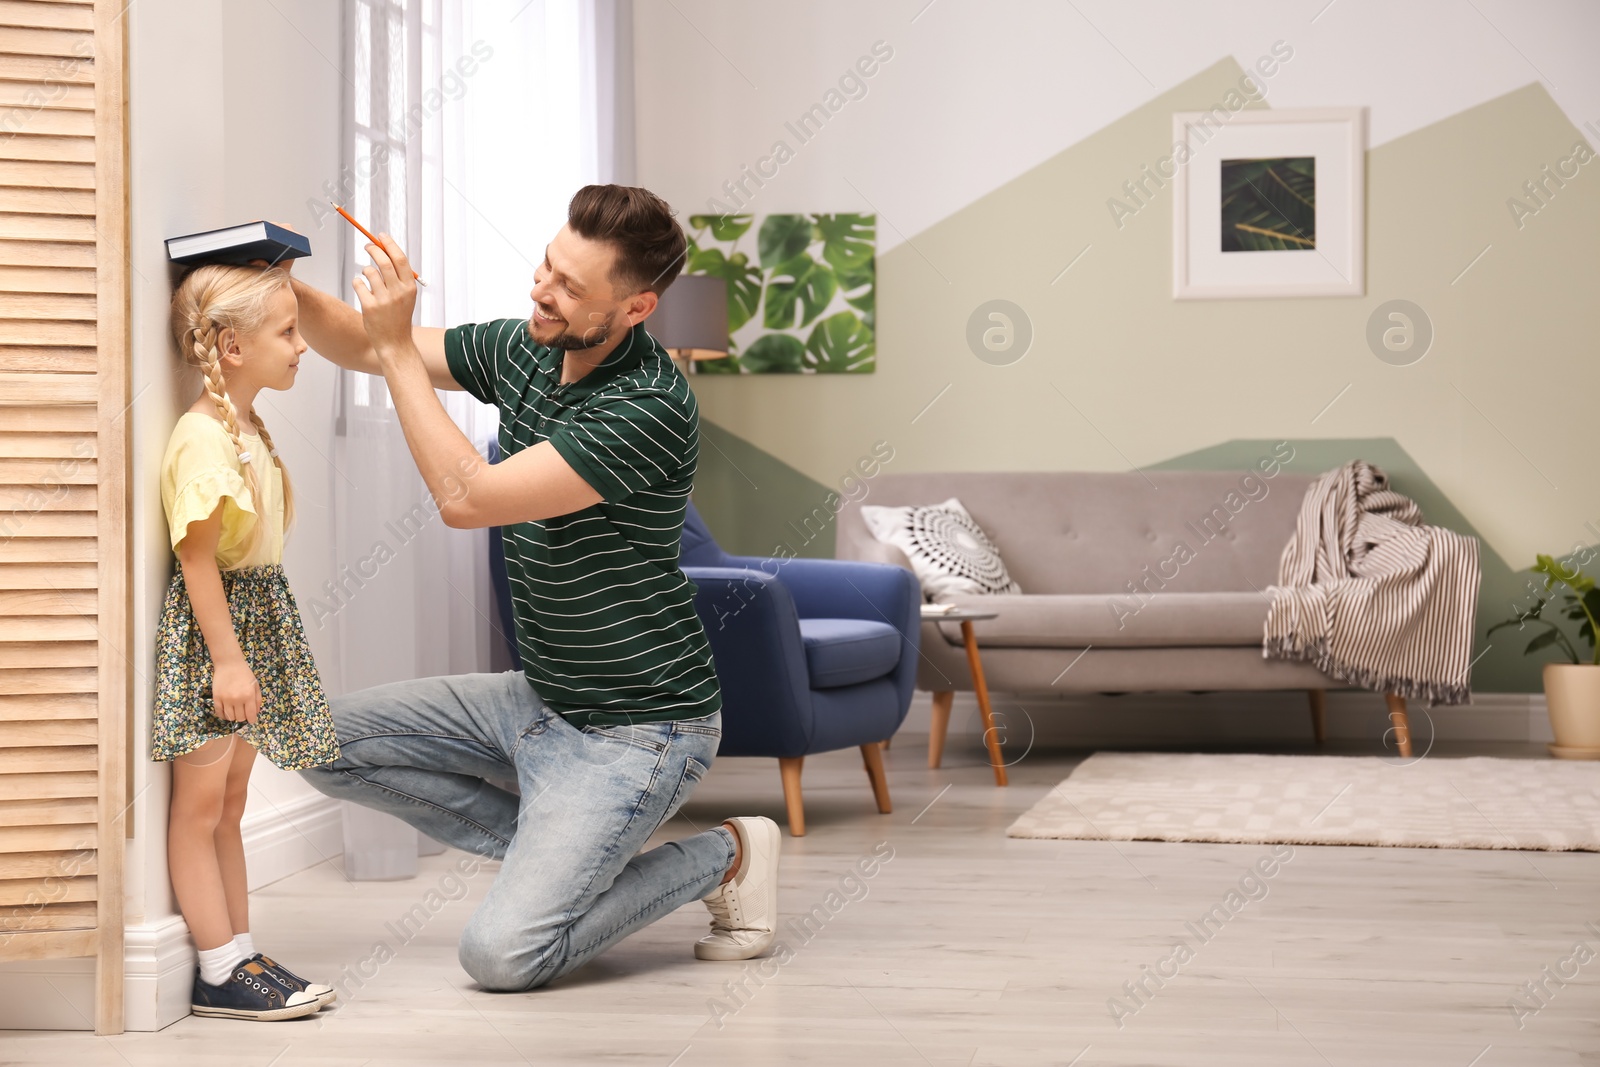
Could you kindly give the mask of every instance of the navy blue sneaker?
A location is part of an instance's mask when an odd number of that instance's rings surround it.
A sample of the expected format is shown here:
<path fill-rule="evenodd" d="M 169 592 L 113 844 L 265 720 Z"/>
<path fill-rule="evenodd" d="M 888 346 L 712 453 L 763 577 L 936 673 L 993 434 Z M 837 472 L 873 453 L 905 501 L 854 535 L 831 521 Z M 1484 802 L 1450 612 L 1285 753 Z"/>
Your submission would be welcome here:
<path fill-rule="evenodd" d="M 293 990 L 307 992 L 317 997 L 322 1006 L 336 1001 L 336 991 L 331 985 L 308 982 L 275 961 L 261 953 L 257 953 L 250 959 L 262 964 L 278 978 L 280 982 Z"/>
<path fill-rule="evenodd" d="M 209 985 L 197 972 L 191 1000 L 191 1009 L 194 1015 L 264 1021 L 280 1021 L 310 1014 L 321 1008 L 321 1000 L 306 991 L 290 989 L 257 959 L 242 960 L 234 967 L 227 981 L 220 985 Z"/>

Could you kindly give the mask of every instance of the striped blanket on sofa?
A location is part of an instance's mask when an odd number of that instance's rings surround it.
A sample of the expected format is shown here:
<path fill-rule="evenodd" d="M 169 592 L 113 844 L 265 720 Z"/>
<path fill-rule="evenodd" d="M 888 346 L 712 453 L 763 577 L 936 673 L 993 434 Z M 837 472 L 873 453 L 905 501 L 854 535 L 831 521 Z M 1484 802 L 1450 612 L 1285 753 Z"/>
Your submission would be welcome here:
<path fill-rule="evenodd" d="M 1420 509 L 1412 500 L 1390 489 L 1383 470 L 1357 459 L 1325 474 L 1306 491 L 1294 534 L 1281 555 L 1278 582 L 1266 590 L 1272 598 L 1265 627 L 1263 657 L 1308 661 L 1328 675 L 1357 686 L 1443 705 L 1470 702 L 1469 668 L 1480 576 L 1477 539 L 1423 524 Z"/>

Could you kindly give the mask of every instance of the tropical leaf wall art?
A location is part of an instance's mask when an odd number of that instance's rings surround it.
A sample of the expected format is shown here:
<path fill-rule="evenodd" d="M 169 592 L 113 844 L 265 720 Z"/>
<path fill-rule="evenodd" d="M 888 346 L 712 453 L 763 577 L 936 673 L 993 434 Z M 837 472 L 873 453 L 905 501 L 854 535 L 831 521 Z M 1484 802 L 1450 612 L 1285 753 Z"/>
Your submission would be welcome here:
<path fill-rule="evenodd" d="M 1220 196 L 1222 252 L 1255 251 L 1311 250 L 1316 247 L 1315 157 L 1222 160 Z"/>
<path fill-rule="evenodd" d="M 875 216 L 870 214 L 770 214 L 759 219 L 752 215 L 690 215 L 686 273 L 722 277 L 728 285 L 730 356 L 697 364 L 700 373 L 871 373 L 875 368 Z"/>

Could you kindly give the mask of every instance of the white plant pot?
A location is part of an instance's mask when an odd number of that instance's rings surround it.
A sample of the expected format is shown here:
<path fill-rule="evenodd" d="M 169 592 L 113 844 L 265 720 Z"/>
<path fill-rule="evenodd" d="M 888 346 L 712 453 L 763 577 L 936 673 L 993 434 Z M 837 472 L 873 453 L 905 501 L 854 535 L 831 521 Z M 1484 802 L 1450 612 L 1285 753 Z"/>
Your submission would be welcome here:
<path fill-rule="evenodd" d="M 1586 664 L 1546 663 L 1543 668 L 1543 684 L 1555 743 L 1549 746 L 1551 753 L 1559 758 L 1600 760 L 1600 665 Z"/>

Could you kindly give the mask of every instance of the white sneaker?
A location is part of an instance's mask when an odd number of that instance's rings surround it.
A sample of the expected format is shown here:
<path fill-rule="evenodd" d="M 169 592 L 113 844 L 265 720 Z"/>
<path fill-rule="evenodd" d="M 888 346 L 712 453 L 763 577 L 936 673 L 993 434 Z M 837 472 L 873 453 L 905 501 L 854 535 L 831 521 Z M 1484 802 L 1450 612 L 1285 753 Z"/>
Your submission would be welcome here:
<path fill-rule="evenodd" d="M 742 868 L 734 878 L 703 899 L 712 916 L 711 933 L 696 942 L 694 951 L 698 959 L 729 961 L 751 959 L 765 951 L 774 942 L 778 905 L 778 871 L 781 834 L 776 823 L 767 817 L 738 817 L 726 821 L 733 825 L 742 849 Z"/>

